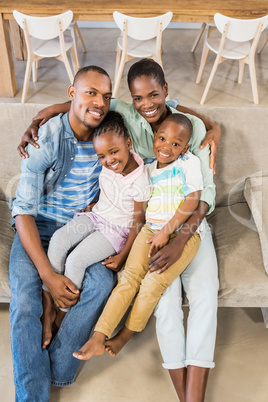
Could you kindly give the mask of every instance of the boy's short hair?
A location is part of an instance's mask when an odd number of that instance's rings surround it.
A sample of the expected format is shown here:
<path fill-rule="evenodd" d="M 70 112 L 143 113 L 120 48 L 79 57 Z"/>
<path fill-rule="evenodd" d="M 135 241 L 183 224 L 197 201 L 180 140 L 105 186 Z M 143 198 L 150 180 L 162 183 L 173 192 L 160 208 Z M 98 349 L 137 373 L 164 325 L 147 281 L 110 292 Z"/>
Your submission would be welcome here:
<path fill-rule="evenodd" d="M 123 137 L 128 140 L 129 136 L 128 131 L 124 123 L 124 120 L 121 114 L 115 111 L 109 111 L 101 123 L 94 131 L 93 135 L 93 139 L 102 134 L 111 131 L 115 131 L 118 135 Z"/>
<path fill-rule="evenodd" d="M 188 117 L 183 114 L 179 113 L 172 113 L 166 117 L 164 121 L 172 121 L 177 124 L 182 126 L 187 130 L 189 134 L 189 139 L 191 136 L 193 131 L 193 127 L 192 123 Z"/>
<path fill-rule="evenodd" d="M 88 72 L 91 71 L 93 71 L 106 76 L 110 79 L 110 77 L 108 73 L 102 68 L 98 66 L 92 65 L 84 67 L 83 67 L 78 70 L 74 78 L 73 85 L 75 85 L 76 81 L 79 79 Z"/>
<path fill-rule="evenodd" d="M 133 64 L 130 68 L 128 72 L 127 78 L 128 84 L 129 89 L 134 80 L 139 77 L 144 75 L 145 76 L 151 77 L 155 79 L 162 87 L 166 84 L 166 80 L 164 74 L 164 72 L 162 68 L 157 62 L 152 59 L 145 58 Z"/>

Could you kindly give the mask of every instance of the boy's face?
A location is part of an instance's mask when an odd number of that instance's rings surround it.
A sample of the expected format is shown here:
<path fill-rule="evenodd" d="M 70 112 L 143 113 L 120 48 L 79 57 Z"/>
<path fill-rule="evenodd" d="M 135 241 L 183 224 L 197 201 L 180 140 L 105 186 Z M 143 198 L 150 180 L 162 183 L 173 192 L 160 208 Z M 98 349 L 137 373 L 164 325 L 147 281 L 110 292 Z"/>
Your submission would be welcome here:
<path fill-rule="evenodd" d="M 174 161 L 181 155 L 182 155 L 189 149 L 189 145 L 187 145 L 189 138 L 188 132 L 186 128 L 172 121 L 164 121 L 159 128 L 155 135 L 153 149 L 155 154 L 158 161 L 158 168 L 162 168 L 167 166 Z"/>
<path fill-rule="evenodd" d="M 143 117 L 151 124 L 159 124 L 163 121 L 166 116 L 167 112 L 166 106 L 165 99 L 167 95 L 167 84 L 162 86 L 152 77 L 142 75 L 144 76 L 137 77 L 132 83 L 130 87 L 131 97 L 132 95 L 133 103 L 135 108 L 138 112 Z"/>
<path fill-rule="evenodd" d="M 87 129 L 93 131 L 101 123 L 108 111 L 110 106 L 111 92 L 111 80 L 105 75 L 103 75 L 95 71 L 89 71 L 78 79 L 74 86 L 70 86 L 68 93 L 69 97 L 72 102 L 69 117 L 71 125 L 74 131 L 79 133 L 79 131 Z"/>
<path fill-rule="evenodd" d="M 131 140 L 130 138 L 126 139 L 125 137 L 119 135 L 113 131 L 107 131 L 94 138 L 93 142 L 96 153 L 102 165 L 118 174 L 124 175 L 128 173 L 128 170 L 130 159 Z"/>

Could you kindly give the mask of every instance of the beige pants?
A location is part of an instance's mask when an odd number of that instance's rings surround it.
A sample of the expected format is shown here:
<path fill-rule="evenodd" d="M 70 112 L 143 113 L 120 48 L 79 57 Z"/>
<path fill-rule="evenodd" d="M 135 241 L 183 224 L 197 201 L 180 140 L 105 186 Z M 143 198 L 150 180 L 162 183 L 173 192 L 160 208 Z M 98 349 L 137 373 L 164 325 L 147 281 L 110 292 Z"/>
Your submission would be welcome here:
<path fill-rule="evenodd" d="M 146 243 L 157 231 L 151 229 L 149 224 L 146 224 L 136 238 L 127 260 L 125 268 L 122 273 L 116 287 L 113 291 L 96 325 L 95 330 L 104 334 L 108 337 L 110 337 L 126 312 L 136 294 L 139 292 L 125 324 L 127 328 L 133 331 L 138 332 L 142 331 L 146 325 L 148 320 L 153 312 L 161 296 L 172 282 L 176 278 L 185 270 L 196 254 L 200 243 L 200 239 L 199 234 L 195 233 L 187 243 L 179 260 L 162 273 L 158 274 L 157 272 L 149 273 L 148 268 L 150 258 L 147 256 L 151 245 Z M 170 242 L 174 239 L 175 234 L 172 234 Z"/>

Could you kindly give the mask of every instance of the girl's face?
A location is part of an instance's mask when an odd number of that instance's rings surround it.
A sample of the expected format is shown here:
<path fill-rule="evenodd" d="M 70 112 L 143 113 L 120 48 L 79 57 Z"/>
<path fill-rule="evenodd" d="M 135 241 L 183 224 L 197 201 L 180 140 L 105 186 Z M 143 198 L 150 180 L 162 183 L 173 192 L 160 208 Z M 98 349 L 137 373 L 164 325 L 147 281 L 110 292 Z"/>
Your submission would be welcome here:
<path fill-rule="evenodd" d="M 118 135 L 116 131 L 107 131 L 94 138 L 93 142 L 95 150 L 100 161 L 102 165 L 118 174 L 126 175 L 126 174 L 130 173 L 132 159 L 130 155 L 130 151 L 132 143 L 130 138 L 127 139 L 122 136 Z"/>
<path fill-rule="evenodd" d="M 182 155 L 189 149 L 189 145 L 187 145 L 189 139 L 189 135 L 186 129 L 182 126 L 172 121 L 164 121 L 160 127 L 155 135 L 153 149 L 156 156 L 158 162 L 157 167 L 159 168 L 163 168 L 167 166 L 174 161 L 181 155 Z"/>
<path fill-rule="evenodd" d="M 162 123 L 165 118 L 167 114 L 167 110 L 166 106 L 165 99 L 168 93 L 168 88 L 166 83 L 163 87 L 152 77 L 143 75 L 143 76 L 138 77 L 131 83 L 130 90 L 133 101 L 134 106 L 138 113 L 142 116 L 151 124 L 153 128 L 158 125 Z"/>

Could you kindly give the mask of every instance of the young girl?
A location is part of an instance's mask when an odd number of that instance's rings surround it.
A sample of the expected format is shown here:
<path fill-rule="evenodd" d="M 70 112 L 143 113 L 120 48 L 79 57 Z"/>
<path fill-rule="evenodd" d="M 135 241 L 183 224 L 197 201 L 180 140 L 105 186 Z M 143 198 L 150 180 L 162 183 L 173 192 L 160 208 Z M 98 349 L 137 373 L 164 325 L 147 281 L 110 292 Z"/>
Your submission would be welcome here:
<path fill-rule="evenodd" d="M 144 204 L 149 198 L 151 190 L 150 180 L 141 158 L 131 150 L 131 140 L 125 127 L 122 116 L 116 112 L 109 112 L 99 127 L 93 133 L 93 145 L 103 167 L 99 177 L 100 193 L 98 202 L 89 206 L 86 212 L 76 214 L 74 218 L 64 226 L 56 231 L 49 242 L 48 257 L 55 272 L 66 275 L 80 290 L 86 268 L 99 261 L 104 260 L 104 265 L 118 272 L 125 262 L 133 242 L 144 222 Z M 56 329 L 59 326 L 67 310 L 63 309 L 58 312 L 55 322 Z M 48 331 L 44 328 L 45 339 L 43 339 L 43 347 L 47 346 L 50 341 Z M 44 317 L 43 322 L 48 323 L 52 321 Z M 44 298 L 45 302 L 49 299 L 45 293 Z M 44 308 L 44 314 L 50 309 Z M 44 286 L 44 293 L 49 290 Z"/>
<path fill-rule="evenodd" d="M 146 224 L 136 238 L 117 286 L 112 293 L 98 321 L 92 338 L 77 352 L 73 354 L 77 359 L 85 360 L 104 353 L 106 337 L 109 338 L 127 310 L 133 298 L 138 291 L 134 304 L 124 327 L 119 334 L 106 343 L 106 350 L 113 356 L 117 354 L 134 333 L 143 330 L 158 301 L 165 290 L 176 277 L 180 275 L 194 257 L 199 247 L 200 239 L 198 230 L 187 243 L 180 259 L 166 271 L 158 276 L 158 272 L 148 273 L 149 260 L 152 255 L 168 243 L 172 236 L 188 218 L 198 206 L 202 187 L 202 177 L 199 159 L 188 151 L 189 147 L 188 143 L 192 132 L 192 125 L 188 118 L 180 114 L 172 114 L 161 124 L 155 136 L 154 143 L 154 150 L 157 160 L 150 165 L 148 169 L 153 186 L 152 194 L 150 198 L 146 212 Z"/>

